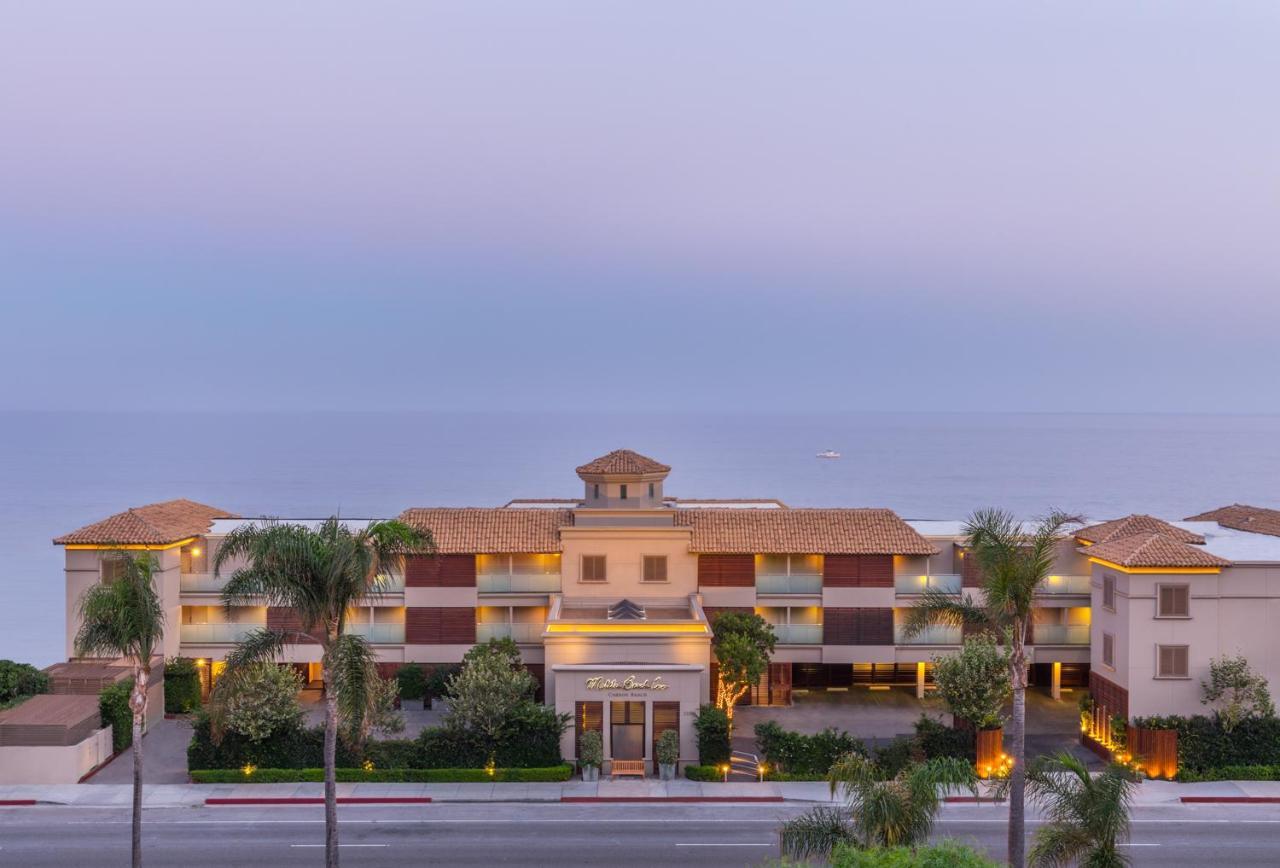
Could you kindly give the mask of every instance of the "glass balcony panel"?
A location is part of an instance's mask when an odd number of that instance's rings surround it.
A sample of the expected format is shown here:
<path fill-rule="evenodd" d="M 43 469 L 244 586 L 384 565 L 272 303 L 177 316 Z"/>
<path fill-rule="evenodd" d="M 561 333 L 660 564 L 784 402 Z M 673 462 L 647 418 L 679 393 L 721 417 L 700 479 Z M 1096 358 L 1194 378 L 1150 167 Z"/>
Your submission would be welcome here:
<path fill-rule="evenodd" d="M 821 645 L 823 638 L 823 626 L 819 624 L 773 624 L 773 628 L 778 644 L 793 645 Z"/>
<path fill-rule="evenodd" d="M 233 644 L 244 640 L 251 631 L 264 629 L 266 624 L 244 623 L 213 623 L 211 624 L 181 624 L 180 629 L 180 642 L 191 644 Z"/>
<path fill-rule="evenodd" d="M 543 624 L 538 622 L 518 623 L 498 622 L 500 623 L 482 623 L 476 625 L 476 637 L 478 643 L 486 642 L 492 638 L 511 638 L 518 643 L 540 643 L 545 628 Z"/>
<path fill-rule="evenodd" d="M 1037 594 L 1050 595 L 1091 595 L 1091 577 L 1087 575 L 1055 575 L 1047 578 L 1037 589 Z"/>
<path fill-rule="evenodd" d="M 405 639 L 405 628 L 403 623 L 347 623 L 345 630 L 347 634 L 360 636 L 366 639 L 370 644 L 403 644 Z"/>
<path fill-rule="evenodd" d="M 897 645 L 959 645 L 962 641 L 962 630 L 959 626 L 943 625 L 930 625 L 912 637 L 908 638 L 902 625 L 894 624 L 894 640 Z"/>
<path fill-rule="evenodd" d="M 1090 625 L 1035 624 L 1033 628 L 1033 637 L 1035 645 L 1088 645 L 1090 640 Z"/>
<path fill-rule="evenodd" d="M 822 575 L 813 575 L 757 574 L 756 579 L 757 594 L 770 595 L 807 594 L 816 595 L 822 593 Z"/>
<path fill-rule="evenodd" d="M 960 574 L 936 574 L 927 576 L 923 575 L 900 575 L 895 577 L 895 590 L 898 595 L 920 594 L 930 589 L 949 594 L 959 594 L 962 590 L 962 579 Z"/>
<path fill-rule="evenodd" d="M 561 575 L 557 573 L 528 573 L 512 574 L 504 573 L 477 573 L 477 592 L 482 593 L 558 593 L 561 589 Z"/>
<path fill-rule="evenodd" d="M 226 582 L 228 575 L 216 576 L 212 573 L 185 573 L 180 575 L 180 591 L 188 593 L 220 593 Z"/>
<path fill-rule="evenodd" d="M 403 593 L 405 588 L 405 580 L 403 574 L 393 573 L 384 574 L 379 586 L 379 592 L 383 594 L 394 593 Z"/>

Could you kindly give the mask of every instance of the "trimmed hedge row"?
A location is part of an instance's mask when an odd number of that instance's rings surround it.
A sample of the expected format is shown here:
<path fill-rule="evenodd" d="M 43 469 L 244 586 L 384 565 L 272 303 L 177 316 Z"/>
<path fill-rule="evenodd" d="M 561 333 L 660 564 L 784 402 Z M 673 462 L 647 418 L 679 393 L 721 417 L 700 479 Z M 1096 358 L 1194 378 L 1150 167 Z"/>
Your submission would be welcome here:
<path fill-rule="evenodd" d="M 704 764 L 713 765 L 728 762 L 731 756 L 730 727 L 728 718 L 724 710 L 708 704 L 700 707 L 694 723 L 700 759 Z"/>
<path fill-rule="evenodd" d="M 829 727 L 814 735 L 808 735 L 793 731 L 785 730 L 776 722 L 769 721 L 755 725 L 754 730 L 759 748 L 767 764 L 799 779 L 824 779 L 827 772 L 840 757 L 850 753 L 856 753 L 862 756 L 868 756 L 865 744 L 848 733 Z"/>
<path fill-rule="evenodd" d="M 718 765 L 688 765 L 684 769 L 686 778 L 693 781 L 712 782 L 723 782 L 724 776 Z"/>
<path fill-rule="evenodd" d="M 112 726 L 113 752 L 118 753 L 132 745 L 132 734 L 133 715 L 129 707 L 130 695 L 133 689 L 134 681 L 132 677 L 105 687 L 99 694 L 99 709 L 101 726 Z"/>
<path fill-rule="evenodd" d="M 1280 765 L 1231 765 L 1198 772 L 1190 769 L 1180 769 L 1176 777 L 1177 781 L 1187 783 L 1214 781 L 1280 781 Z"/>
<path fill-rule="evenodd" d="M 454 783 L 527 782 L 563 782 L 569 780 L 573 768 L 566 764 L 547 768 L 496 768 L 491 775 L 486 769 L 460 768 L 425 769 L 388 769 L 336 768 L 336 777 L 339 782 L 359 783 Z M 233 784 L 315 782 L 324 782 L 323 768 L 282 769 L 272 768 L 256 768 L 250 775 L 235 769 L 199 769 L 189 772 L 192 782 L 201 784 L 228 783 Z"/>
<path fill-rule="evenodd" d="M 164 709 L 166 714 L 185 714 L 193 712 L 200 708 L 202 692 L 199 671 L 194 661 L 188 658 L 175 658 L 166 662 L 164 672 Z"/>
<path fill-rule="evenodd" d="M 1198 773 L 1231 767 L 1280 765 L 1280 717 L 1247 718 L 1241 721 L 1228 733 L 1215 716 L 1196 715 L 1191 717 L 1174 716 L 1139 718 L 1132 721 L 1135 727 L 1176 730 L 1178 737 L 1178 760 L 1180 769 Z"/>

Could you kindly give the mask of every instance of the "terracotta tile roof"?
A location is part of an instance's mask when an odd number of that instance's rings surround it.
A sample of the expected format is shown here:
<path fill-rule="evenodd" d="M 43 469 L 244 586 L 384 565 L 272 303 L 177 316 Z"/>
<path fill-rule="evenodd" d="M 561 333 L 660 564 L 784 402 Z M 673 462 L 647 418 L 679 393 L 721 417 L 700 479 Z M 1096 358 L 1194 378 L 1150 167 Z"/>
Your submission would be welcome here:
<path fill-rule="evenodd" d="M 475 508 L 411 508 L 403 512 L 399 518 L 412 526 L 431 531 L 440 554 L 552 553 L 562 551 L 558 531 L 560 527 L 573 524 L 573 512 L 567 509 Z"/>
<path fill-rule="evenodd" d="M 1095 544 L 1099 544 L 1138 534 L 1158 533 L 1177 541 L 1194 544 L 1204 544 L 1205 540 L 1202 536 L 1180 528 L 1152 516 L 1141 514 L 1135 514 L 1129 516 L 1104 522 L 1077 530 L 1072 534 L 1076 539 Z"/>
<path fill-rule="evenodd" d="M 1125 567 L 1140 568 L 1192 568 L 1229 566 L 1231 562 L 1210 553 L 1202 548 L 1178 540 L 1161 533 L 1151 532 L 1121 537 L 1086 547 L 1082 547 L 1078 550 L 1089 557 L 1107 561 Z"/>
<path fill-rule="evenodd" d="M 576 468 L 577 474 L 638 474 L 665 473 L 671 471 L 670 467 L 631 450 L 621 449 L 610 452 Z"/>
<path fill-rule="evenodd" d="M 734 554 L 740 553 L 889 554 L 918 555 L 936 554 L 938 550 L 889 509 L 708 509 L 676 510 L 675 524 L 692 528 L 691 552 L 700 553 Z"/>
<path fill-rule="evenodd" d="M 1280 536 L 1280 510 L 1237 504 L 1231 504 L 1211 511 L 1188 517 L 1186 521 L 1213 521 L 1224 527 L 1244 531 L 1275 536 Z"/>
<path fill-rule="evenodd" d="M 97 545 L 164 545 L 207 533 L 214 518 L 237 517 L 234 513 L 185 499 L 176 499 L 129 509 L 54 539 L 56 545 L 78 544 Z"/>

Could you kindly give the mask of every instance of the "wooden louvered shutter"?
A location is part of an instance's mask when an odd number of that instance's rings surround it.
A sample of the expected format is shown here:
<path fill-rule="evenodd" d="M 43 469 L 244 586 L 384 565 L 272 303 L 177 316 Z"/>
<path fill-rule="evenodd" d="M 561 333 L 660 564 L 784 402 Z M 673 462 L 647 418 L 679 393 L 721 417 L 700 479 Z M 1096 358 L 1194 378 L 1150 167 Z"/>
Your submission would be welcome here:
<path fill-rule="evenodd" d="M 679 733 L 679 703 L 654 701 L 653 705 L 652 744 L 651 755 L 653 760 L 654 772 L 658 773 L 657 746 L 658 739 L 666 730 L 673 730 Z"/>
<path fill-rule="evenodd" d="M 575 759 L 581 756 L 581 739 L 583 734 L 588 731 L 594 731 L 603 733 L 603 703 L 599 701 L 580 701 L 575 703 L 575 712 L 574 716 L 575 728 Z"/>

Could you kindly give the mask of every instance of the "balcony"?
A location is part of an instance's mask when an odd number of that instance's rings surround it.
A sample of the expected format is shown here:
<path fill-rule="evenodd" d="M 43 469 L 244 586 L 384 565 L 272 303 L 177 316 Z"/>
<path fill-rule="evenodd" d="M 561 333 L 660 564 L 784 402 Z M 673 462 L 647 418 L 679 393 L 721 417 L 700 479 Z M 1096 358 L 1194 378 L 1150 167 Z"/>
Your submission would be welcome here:
<path fill-rule="evenodd" d="M 1064 645 L 1087 646 L 1090 641 L 1090 625 L 1033 624 L 1033 645 Z"/>
<path fill-rule="evenodd" d="M 756 590 L 759 595 L 820 595 L 822 591 L 822 576 L 818 574 L 787 575 L 783 574 L 756 574 Z"/>
<path fill-rule="evenodd" d="M 1040 595 L 1070 595 L 1089 596 L 1091 592 L 1091 575 L 1055 575 L 1048 577 L 1037 589 L 1036 593 Z"/>
<path fill-rule="evenodd" d="M 930 645 L 962 645 L 962 628 L 958 626 L 944 625 L 930 625 L 911 637 L 907 638 L 903 624 L 894 624 L 894 644 L 907 646 Z"/>
<path fill-rule="evenodd" d="M 490 639 L 511 638 L 517 643 L 532 644 L 540 643 L 545 627 L 541 622 L 523 622 L 519 623 L 499 622 L 497 623 L 481 623 L 476 625 L 476 639 L 478 643 L 486 642 Z"/>
<path fill-rule="evenodd" d="M 221 593 L 228 577 L 227 575 L 217 576 L 212 573 L 182 573 L 180 577 L 180 593 Z"/>
<path fill-rule="evenodd" d="M 897 595 L 918 595 L 924 593 L 927 589 L 949 594 L 960 594 L 962 590 L 962 578 L 960 574 L 939 574 L 935 575 L 903 575 L 895 576 L 895 590 Z"/>
<path fill-rule="evenodd" d="M 252 631 L 265 629 L 265 624 L 257 623 L 212 623 L 210 624 L 181 624 L 180 629 L 180 642 L 184 644 L 234 644 L 244 640 Z"/>
<path fill-rule="evenodd" d="M 561 589 L 561 575 L 557 573 L 478 573 L 476 579 L 478 593 L 559 593 Z"/>
<path fill-rule="evenodd" d="M 773 624 L 773 630 L 779 645 L 821 645 L 823 641 L 823 626 L 819 624 Z"/>
<path fill-rule="evenodd" d="M 379 590 L 379 594 L 400 594 L 404 592 L 405 588 L 405 579 L 402 574 L 390 573 L 386 573 L 382 575 Z"/>
<path fill-rule="evenodd" d="M 362 637 L 371 644 L 403 644 L 405 640 L 405 627 L 403 623 L 352 623 L 348 622 L 345 626 L 345 633 Z"/>

